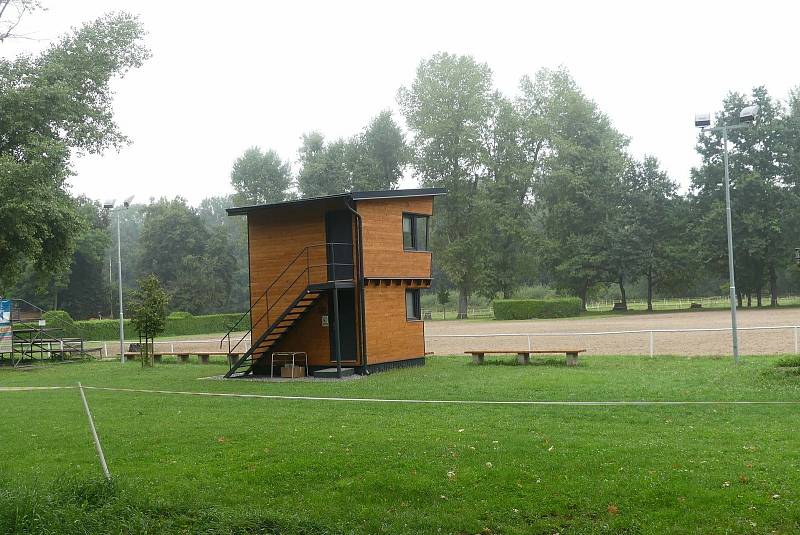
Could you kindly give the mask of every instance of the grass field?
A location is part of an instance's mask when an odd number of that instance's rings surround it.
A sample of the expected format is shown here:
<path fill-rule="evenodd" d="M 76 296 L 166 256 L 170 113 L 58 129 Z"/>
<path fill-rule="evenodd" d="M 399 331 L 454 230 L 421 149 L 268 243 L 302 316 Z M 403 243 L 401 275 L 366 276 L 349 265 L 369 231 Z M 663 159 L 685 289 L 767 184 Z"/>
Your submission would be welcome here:
<path fill-rule="evenodd" d="M 800 462 L 797 433 L 800 405 L 654 405 L 636 406 L 410 404 L 344 401 L 208 397 L 99 390 L 86 390 L 115 483 L 103 483 L 77 390 L 65 390 L 0 393 L 0 532 L 49 533 L 481 533 L 485 534 L 574 533 L 797 533 L 800 529 Z M 460 357 L 432 358 L 426 367 L 388 372 L 353 381 L 276 383 L 197 380 L 226 370 L 221 365 L 166 364 L 150 369 L 110 362 L 63 365 L 29 371 L 0 370 L 0 386 L 74 386 L 78 383 L 99 387 L 363 398 L 447 400 L 676 401 L 800 401 L 800 373 L 775 367 L 778 357 L 748 357 L 737 367 L 722 358 L 589 357 L 578 368 L 566 368 L 562 359 L 545 359 L 529 367 L 496 363 L 476 367 Z"/>

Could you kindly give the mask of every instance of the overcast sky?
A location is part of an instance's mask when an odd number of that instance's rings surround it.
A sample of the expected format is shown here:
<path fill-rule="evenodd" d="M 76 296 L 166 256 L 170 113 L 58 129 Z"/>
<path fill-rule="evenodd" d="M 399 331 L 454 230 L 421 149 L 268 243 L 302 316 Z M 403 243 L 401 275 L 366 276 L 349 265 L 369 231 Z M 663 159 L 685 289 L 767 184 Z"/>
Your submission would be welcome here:
<path fill-rule="evenodd" d="M 673 178 L 686 185 L 690 168 L 696 164 L 694 112 L 715 111 L 728 90 L 746 91 L 763 83 L 773 96 L 785 97 L 790 88 L 800 84 L 797 24 L 800 8 L 796 1 L 586 2 L 555 0 L 544 2 L 463 1 L 325 2 L 89 0 L 75 1 L 43 0 L 49 11 L 29 16 L 22 30 L 41 40 L 0 43 L 2 57 L 39 49 L 69 28 L 118 8 L 140 15 L 153 56 L 144 66 L 116 84 L 115 112 L 118 123 L 133 144 L 119 151 L 77 160 L 72 191 L 100 199 L 134 195 L 141 203 L 152 197 L 181 195 L 196 205 L 203 197 L 230 193 L 229 174 L 233 160 L 252 144 L 275 149 L 296 168 L 301 133 L 317 129 L 330 138 L 353 135 L 382 109 L 391 108 L 400 122 L 395 96 L 399 87 L 412 83 L 419 61 L 439 51 L 470 55 L 491 65 L 496 86 L 509 97 L 515 95 L 520 77 L 544 67 L 566 66 L 583 89 L 631 140 L 630 151 L 638 157 L 646 153 L 657 156 Z"/>

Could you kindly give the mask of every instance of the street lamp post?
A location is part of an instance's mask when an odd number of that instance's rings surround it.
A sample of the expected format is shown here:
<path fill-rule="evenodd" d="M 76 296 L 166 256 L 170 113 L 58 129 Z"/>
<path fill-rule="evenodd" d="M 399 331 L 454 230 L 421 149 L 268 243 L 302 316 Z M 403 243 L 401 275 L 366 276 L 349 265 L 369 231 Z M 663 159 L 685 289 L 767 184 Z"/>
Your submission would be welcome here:
<path fill-rule="evenodd" d="M 749 106 L 740 111 L 739 124 L 729 125 L 724 121 L 720 126 L 710 128 L 710 114 L 698 114 L 695 118 L 695 126 L 700 127 L 702 132 L 722 132 L 723 138 L 724 182 L 726 209 L 727 246 L 728 250 L 729 285 L 732 333 L 732 344 L 734 360 L 738 365 L 739 357 L 737 322 L 737 306 L 735 284 L 734 255 L 733 247 L 729 168 L 728 131 L 743 128 L 754 121 L 759 106 Z"/>
<path fill-rule="evenodd" d="M 117 213 L 117 227 L 118 279 L 119 301 L 119 311 L 118 318 L 119 322 L 120 344 L 120 363 L 125 364 L 126 360 L 124 348 L 124 324 L 123 301 L 122 276 L 121 254 L 120 211 L 129 207 L 133 197 L 132 195 L 123 201 L 123 205 L 113 210 Z M 114 208 L 115 200 L 104 202 L 104 208 L 110 209 Z"/>

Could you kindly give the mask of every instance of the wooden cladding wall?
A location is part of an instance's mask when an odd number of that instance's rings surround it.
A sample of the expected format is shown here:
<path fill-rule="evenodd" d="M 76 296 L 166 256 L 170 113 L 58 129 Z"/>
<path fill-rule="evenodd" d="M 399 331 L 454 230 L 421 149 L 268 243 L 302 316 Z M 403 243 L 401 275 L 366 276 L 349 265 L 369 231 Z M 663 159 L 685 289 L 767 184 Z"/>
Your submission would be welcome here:
<path fill-rule="evenodd" d="M 278 317 L 306 286 L 309 280 L 313 283 L 327 280 L 326 252 L 324 246 L 309 248 L 308 261 L 313 266 L 307 275 L 303 273 L 307 265 L 304 254 L 283 275 L 279 275 L 306 246 L 324 244 L 326 239 L 325 232 L 325 211 L 346 208 L 342 200 L 319 201 L 302 207 L 290 206 L 248 213 L 250 287 L 251 305 L 260 298 L 268 286 L 278 279 L 269 292 L 269 304 L 272 308 L 266 316 L 267 304 L 265 298 L 255 305 L 251 315 L 253 326 L 253 336 L 257 337 Z"/>
<path fill-rule="evenodd" d="M 424 325 L 422 321 L 406 321 L 405 294 L 407 287 L 403 285 L 392 285 L 388 286 L 381 285 L 365 287 L 367 339 L 367 354 L 368 364 L 374 364 L 423 357 L 425 352 L 424 331 Z"/>
<path fill-rule="evenodd" d="M 329 298 L 328 294 L 323 294 L 316 302 L 275 347 L 273 351 L 302 351 L 307 353 L 309 366 L 329 366 L 331 361 L 330 335 L 329 328 L 322 325 L 322 315 L 329 315 Z"/>
<path fill-rule="evenodd" d="M 428 215 L 432 215 L 433 197 L 412 197 L 414 198 L 374 199 L 357 201 L 357 210 L 362 215 L 363 235 L 364 276 L 370 278 L 431 278 L 431 252 L 403 251 L 402 216 L 404 212 Z"/>

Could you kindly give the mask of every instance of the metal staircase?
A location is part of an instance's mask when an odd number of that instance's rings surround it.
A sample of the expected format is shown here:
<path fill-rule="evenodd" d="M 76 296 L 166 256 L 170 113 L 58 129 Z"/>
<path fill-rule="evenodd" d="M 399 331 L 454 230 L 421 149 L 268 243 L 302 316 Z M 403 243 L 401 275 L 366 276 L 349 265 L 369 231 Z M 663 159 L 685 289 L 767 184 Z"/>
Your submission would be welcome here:
<path fill-rule="evenodd" d="M 237 378 L 252 374 L 260 359 L 269 355 L 272 350 L 292 329 L 325 292 L 329 288 L 346 286 L 353 287 L 352 243 L 325 243 L 307 246 L 301 250 L 225 335 L 220 342 L 221 347 L 227 338 L 230 368 L 224 378 Z M 258 326 L 267 326 L 244 352 L 237 351 Z M 251 321 L 250 327 L 236 343 L 232 343 L 231 334 L 244 327 L 243 322 L 249 317 Z M 344 251 L 348 263 L 334 261 L 337 248 L 341 257 Z M 312 253 L 322 249 L 323 260 L 312 258 Z M 254 311 L 263 310 L 258 317 L 254 319 Z M 342 251 L 343 246 L 348 250 Z"/>

